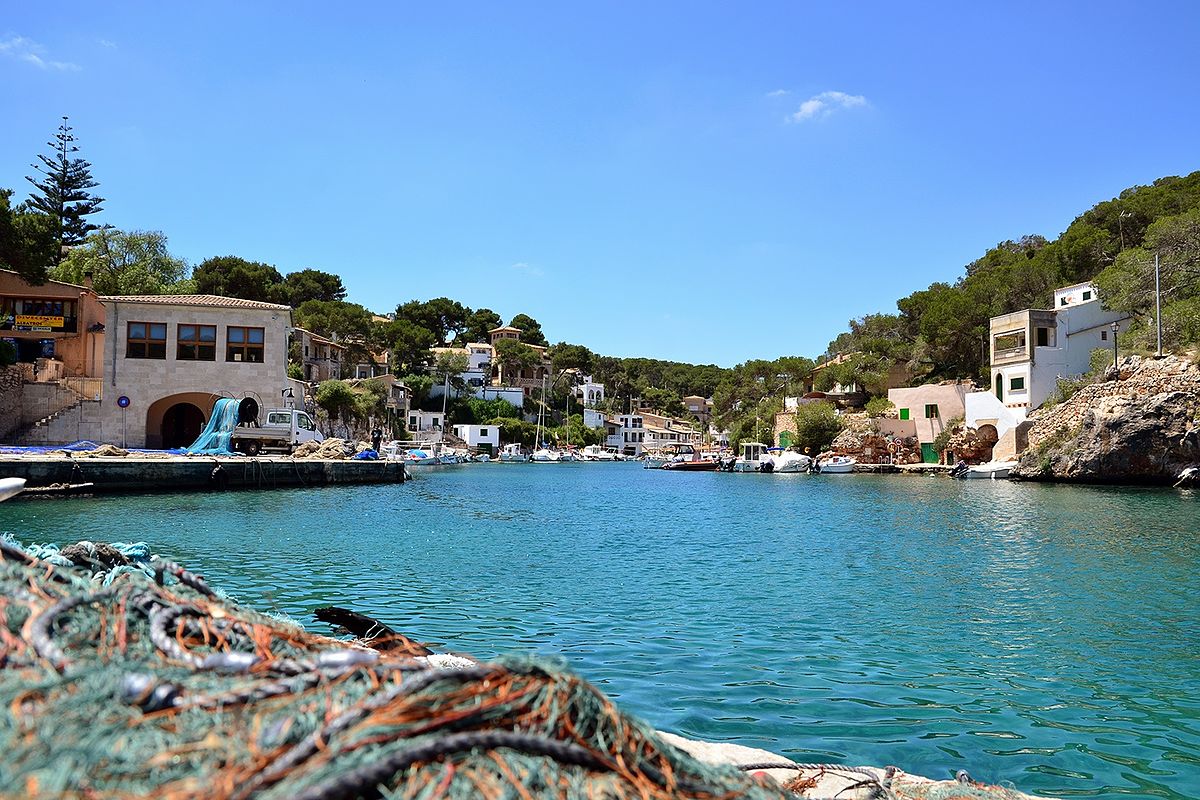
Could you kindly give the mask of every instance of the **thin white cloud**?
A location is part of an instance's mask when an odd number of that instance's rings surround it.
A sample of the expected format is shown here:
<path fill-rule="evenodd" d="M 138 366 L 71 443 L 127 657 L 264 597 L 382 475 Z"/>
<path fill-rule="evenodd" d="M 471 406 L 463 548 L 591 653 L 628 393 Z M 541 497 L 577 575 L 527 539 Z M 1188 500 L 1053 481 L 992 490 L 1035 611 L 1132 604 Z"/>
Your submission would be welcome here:
<path fill-rule="evenodd" d="M 814 119 L 821 119 L 827 117 L 838 110 L 868 106 L 866 98 L 861 95 L 852 95 L 838 91 L 827 91 L 817 94 L 801 103 L 797 111 L 790 115 L 789 120 L 793 122 L 801 122 Z"/>
<path fill-rule="evenodd" d="M 101 38 L 97 40 L 97 43 L 106 48 L 113 49 L 117 49 L 118 46 L 117 43 L 111 40 Z"/>
<path fill-rule="evenodd" d="M 51 60 L 43 57 L 45 48 L 33 41 L 21 36 L 12 36 L 7 39 L 0 41 L 0 55 L 30 64 L 42 70 L 63 71 L 77 71 L 81 68 L 74 63 Z"/>
<path fill-rule="evenodd" d="M 788 90 L 784 89 L 778 89 L 767 93 L 766 97 L 780 97 L 789 95 L 792 93 Z"/>
<path fill-rule="evenodd" d="M 510 267 L 514 270 L 533 276 L 539 277 L 545 275 L 542 269 L 524 262 L 519 262 L 514 264 Z"/>

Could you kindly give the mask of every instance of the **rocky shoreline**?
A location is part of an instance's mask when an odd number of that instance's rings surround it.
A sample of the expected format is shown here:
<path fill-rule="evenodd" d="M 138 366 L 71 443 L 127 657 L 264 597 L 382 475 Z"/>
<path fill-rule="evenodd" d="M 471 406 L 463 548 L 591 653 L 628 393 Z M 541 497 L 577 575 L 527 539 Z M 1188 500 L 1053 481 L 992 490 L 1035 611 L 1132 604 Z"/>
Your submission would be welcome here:
<path fill-rule="evenodd" d="M 1148 358 L 1129 356 L 1107 371 L 1101 381 L 1084 386 L 1063 402 L 1037 410 L 1030 418 L 1029 445 L 1011 474 L 1015 480 L 1162 486 L 1174 485 L 1183 471 L 1200 463 L 1200 369 L 1194 360 L 1179 356 Z"/>

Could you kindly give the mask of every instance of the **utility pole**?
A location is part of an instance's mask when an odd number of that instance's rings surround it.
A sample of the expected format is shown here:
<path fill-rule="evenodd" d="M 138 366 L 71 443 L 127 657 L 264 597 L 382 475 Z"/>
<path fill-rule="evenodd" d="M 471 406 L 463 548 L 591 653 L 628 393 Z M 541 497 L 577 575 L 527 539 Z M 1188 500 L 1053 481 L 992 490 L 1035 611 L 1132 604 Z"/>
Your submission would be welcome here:
<path fill-rule="evenodd" d="M 1157 358 L 1163 357 L 1162 338 L 1161 297 L 1160 282 L 1159 254 L 1156 251 L 1155 258 L 1155 285 L 1156 307 L 1157 347 Z"/>

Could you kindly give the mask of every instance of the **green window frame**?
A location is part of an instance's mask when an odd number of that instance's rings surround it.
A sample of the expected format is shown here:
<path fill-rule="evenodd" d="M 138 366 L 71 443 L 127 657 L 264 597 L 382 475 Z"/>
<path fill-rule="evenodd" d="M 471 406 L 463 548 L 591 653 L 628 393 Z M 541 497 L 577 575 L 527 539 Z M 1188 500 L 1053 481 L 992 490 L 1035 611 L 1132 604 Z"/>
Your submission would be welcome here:
<path fill-rule="evenodd" d="M 1024 390 L 1025 386 L 1025 377 L 1015 377 L 1010 379 L 1010 390 L 1015 391 Z"/>
<path fill-rule="evenodd" d="M 899 420 L 910 420 L 910 408 L 900 408 L 899 411 Z"/>
<path fill-rule="evenodd" d="M 924 418 L 931 419 L 939 418 L 939 410 L 937 404 L 926 404 L 924 408 Z"/>

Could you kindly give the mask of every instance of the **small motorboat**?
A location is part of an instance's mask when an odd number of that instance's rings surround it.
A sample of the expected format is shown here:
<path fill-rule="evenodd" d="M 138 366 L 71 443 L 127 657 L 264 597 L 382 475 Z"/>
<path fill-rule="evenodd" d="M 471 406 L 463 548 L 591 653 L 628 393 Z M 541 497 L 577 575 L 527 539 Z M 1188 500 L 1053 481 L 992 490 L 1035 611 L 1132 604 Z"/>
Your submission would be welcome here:
<path fill-rule="evenodd" d="M 556 450 L 548 448 L 541 448 L 534 451 L 531 457 L 532 463 L 558 463 L 561 459 L 561 454 Z"/>
<path fill-rule="evenodd" d="M 812 464 L 812 458 L 807 455 L 793 451 L 780 448 L 770 448 L 771 452 L 770 456 L 772 467 L 771 472 L 781 474 L 808 473 Z"/>
<path fill-rule="evenodd" d="M 963 463 L 958 464 L 950 473 L 952 477 L 960 479 L 1007 479 L 1016 462 L 1006 461 L 1002 462 L 991 462 L 970 466 Z"/>
<path fill-rule="evenodd" d="M 670 461 L 663 464 L 661 469 L 665 470 L 682 472 L 687 471 L 717 471 L 721 463 L 714 459 L 699 459 L 691 461 Z"/>
<path fill-rule="evenodd" d="M 15 496 L 24 490 L 26 483 L 25 479 L 21 478 L 2 478 L 0 481 L 0 502 L 7 500 Z"/>
<path fill-rule="evenodd" d="M 817 469 L 820 474 L 844 474 L 853 472 L 856 460 L 847 456 L 834 456 L 824 461 L 818 462 Z"/>
<path fill-rule="evenodd" d="M 522 446 L 518 443 L 511 443 L 503 446 L 499 458 L 500 463 L 528 463 L 530 459 L 529 455 L 523 451 Z"/>
<path fill-rule="evenodd" d="M 762 466 L 769 461 L 770 457 L 767 445 L 757 442 L 744 442 L 741 446 L 741 456 L 734 461 L 732 472 L 762 472 Z"/>

